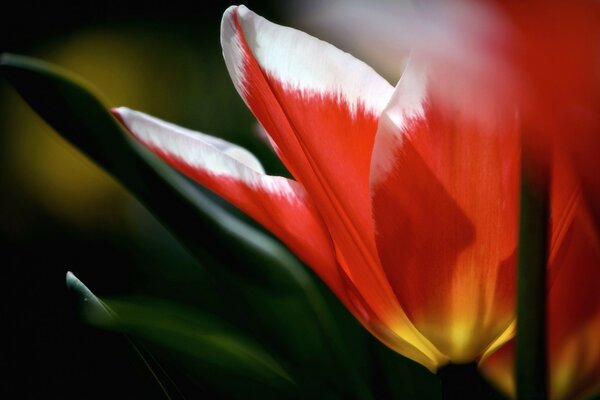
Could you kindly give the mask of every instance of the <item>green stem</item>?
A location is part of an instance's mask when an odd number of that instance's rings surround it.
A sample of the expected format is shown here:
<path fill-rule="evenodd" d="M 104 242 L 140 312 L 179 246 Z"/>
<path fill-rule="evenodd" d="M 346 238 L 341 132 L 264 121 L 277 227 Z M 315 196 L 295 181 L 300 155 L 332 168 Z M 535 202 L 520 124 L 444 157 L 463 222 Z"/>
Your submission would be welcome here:
<path fill-rule="evenodd" d="M 548 225 L 549 207 L 548 176 L 547 169 L 533 166 L 525 153 L 522 165 L 518 272 L 518 290 L 516 353 L 516 391 L 518 400 L 547 399 L 546 320 L 546 277 L 548 242 Z"/>

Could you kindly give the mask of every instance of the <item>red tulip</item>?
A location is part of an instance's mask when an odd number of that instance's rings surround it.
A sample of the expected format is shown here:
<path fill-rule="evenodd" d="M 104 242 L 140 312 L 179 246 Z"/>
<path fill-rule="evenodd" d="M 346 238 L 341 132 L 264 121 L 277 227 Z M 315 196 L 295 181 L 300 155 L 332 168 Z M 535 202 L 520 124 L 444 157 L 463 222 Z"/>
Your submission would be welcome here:
<path fill-rule="evenodd" d="M 516 243 L 518 172 L 518 137 L 515 117 L 473 122 L 439 103 L 427 79 L 428 73 L 413 65 L 395 90 L 368 66 L 328 44 L 297 31 L 272 24 L 243 6 L 227 9 L 222 24 L 222 44 L 226 63 L 238 92 L 265 129 L 279 156 L 296 180 L 265 175 L 257 160 L 241 148 L 208 136 L 195 134 L 126 108 L 114 111 L 135 137 L 174 166 L 238 206 L 278 236 L 325 281 L 363 325 L 388 346 L 434 370 L 449 361 L 466 363 L 481 355 L 510 327 L 514 317 L 514 258 Z"/>
<path fill-rule="evenodd" d="M 372 333 L 391 348 L 434 371 L 448 362 L 464 363 L 486 356 L 510 339 L 514 333 L 515 261 L 517 238 L 520 135 L 520 120 L 511 102 L 478 89 L 485 80 L 459 73 L 461 68 L 444 70 L 416 55 L 395 89 L 365 64 L 330 45 L 301 32 L 274 24 L 242 6 L 229 8 L 223 17 L 221 38 L 226 64 L 236 89 L 267 132 L 270 142 L 294 179 L 266 175 L 259 162 L 249 152 L 223 140 L 190 131 L 123 107 L 113 111 L 134 137 L 173 166 L 230 201 L 275 234 L 326 282 L 355 317 Z"/>

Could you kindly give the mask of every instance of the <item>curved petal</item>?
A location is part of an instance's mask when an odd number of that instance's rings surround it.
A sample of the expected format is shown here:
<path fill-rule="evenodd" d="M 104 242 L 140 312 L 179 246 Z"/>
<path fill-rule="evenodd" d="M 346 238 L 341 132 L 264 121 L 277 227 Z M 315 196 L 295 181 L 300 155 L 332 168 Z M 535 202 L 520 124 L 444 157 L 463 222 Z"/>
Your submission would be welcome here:
<path fill-rule="evenodd" d="M 550 397 L 555 400 L 570 399 L 584 399 L 593 394 L 600 392 L 600 340 L 598 334 L 600 330 L 600 234 L 597 229 L 581 188 L 578 184 L 571 166 L 555 156 L 551 194 L 551 211 L 552 215 L 548 305 L 548 329 L 550 384 Z M 511 341 L 485 360 L 481 366 L 485 375 L 507 393 L 514 396 L 514 380 L 512 376 L 514 359 L 514 342 Z"/>
<path fill-rule="evenodd" d="M 225 61 L 236 88 L 275 144 L 278 153 L 294 177 L 305 186 L 323 218 L 334 242 L 337 258 L 348 286 L 348 291 L 358 297 L 368 312 L 361 318 L 363 322 L 376 320 L 381 324 L 395 329 L 390 336 L 397 335 L 420 347 L 427 348 L 399 306 L 380 265 L 375 247 L 368 185 L 371 154 L 378 119 L 393 91 L 392 87 L 369 67 L 331 45 L 296 30 L 271 23 L 243 6 L 229 8 L 223 17 L 221 39 Z"/>
<path fill-rule="evenodd" d="M 343 294 L 333 248 L 325 226 L 301 184 L 286 178 L 266 175 L 259 161 L 249 152 L 243 148 L 218 138 L 182 128 L 142 113 L 125 108 L 119 108 L 112 111 L 135 138 L 178 170 L 221 196 L 255 219 L 278 237 L 297 255 L 308 264 L 338 293 Z"/>
<path fill-rule="evenodd" d="M 499 110 L 494 113 L 488 107 L 490 99 L 481 94 L 468 92 L 456 93 L 461 101 L 448 105 L 445 82 L 433 79 L 444 75 L 424 70 L 412 61 L 406 70 L 386 111 L 381 119 L 374 152 L 371 175 L 371 185 L 377 244 L 382 264 L 402 307 L 418 329 L 443 353 L 456 363 L 472 361 L 503 333 L 514 317 L 514 276 L 518 213 L 519 140 L 515 114 Z M 468 99 L 473 108 L 467 114 L 461 107 Z M 466 117 L 484 106 L 477 118 Z"/>
<path fill-rule="evenodd" d="M 372 231 L 367 184 L 370 156 L 378 115 L 392 91 L 390 85 L 364 64 L 326 43 L 295 30 L 273 24 L 244 7 L 230 7 L 225 13 L 222 24 L 222 42 L 225 60 L 235 86 L 276 145 L 279 153 L 291 172 L 306 187 L 318 206 L 339 250 L 346 253 L 352 248 L 359 249 L 358 259 L 369 258 L 367 265 L 374 264 L 372 251 L 374 247 L 369 241 L 369 235 Z"/>

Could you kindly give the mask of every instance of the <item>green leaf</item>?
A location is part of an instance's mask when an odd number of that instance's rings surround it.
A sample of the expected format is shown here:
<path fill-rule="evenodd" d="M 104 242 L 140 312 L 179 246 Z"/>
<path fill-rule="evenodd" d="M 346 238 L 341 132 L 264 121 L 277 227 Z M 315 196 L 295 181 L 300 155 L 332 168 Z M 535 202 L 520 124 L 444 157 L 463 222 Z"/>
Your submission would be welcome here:
<path fill-rule="evenodd" d="M 236 332 L 234 328 L 195 309 L 189 309 L 183 305 L 155 299 L 139 298 L 120 300 L 105 300 L 106 304 L 116 317 L 108 323 L 95 323 L 99 325 L 122 331 L 155 342 L 178 352 L 180 357 L 195 357 L 215 367 L 250 375 L 266 380 L 285 381 L 285 387 L 294 382 L 288 372 L 271 356 L 257 344 Z"/>
<path fill-rule="evenodd" d="M 148 208 L 174 235 L 186 248 L 201 261 L 211 257 L 219 263 L 203 263 L 224 287 L 223 296 L 233 296 L 239 305 L 237 312 L 245 321 L 244 327 L 249 331 L 254 331 L 274 349 L 291 358 L 298 367 L 312 373 L 318 371 L 337 387 L 348 388 L 348 380 L 365 392 L 364 382 L 352 372 L 352 360 L 347 350 L 337 340 L 342 336 L 310 274 L 281 244 L 262 232 L 235 218 L 204 195 L 198 188 L 151 153 L 132 141 L 92 88 L 78 77 L 53 65 L 27 57 L 5 54 L 0 57 L 0 71 L 31 107 L 56 131 L 118 180 Z M 309 346 L 302 346 L 311 342 L 308 337 L 318 338 Z M 306 380 L 318 380 L 319 377 L 306 376 Z"/>
<path fill-rule="evenodd" d="M 268 236 L 235 218 L 211 201 L 192 184 L 152 154 L 132 141 L 91 87 L 78 77 L 53 65 L 30 58 L 3 53 L 0 59 L 0 66 L 2 73 L 25 100 L 42 118 L 62 136 L 120 181 L 154 214 L 159 218 L 192 253 L 203 259 L 210 255 L 216 258 L 239 276 L 243 276 L 262 286 L 285 293 L 309 282 L 309 278 L 298 261 L 280 244 Z M 214 272 L 219 273 L 218 267 Z"/>
<path fill-rule="evenodd" d="M 245 393 L 236 391 L 228 382 L 233 376 L 237 381 L 245 379 L 254 384 L 259 383 L 261 387 L 254 390 L 267 390 L 262 395 L 273 395 L 294 392 L 295 381 L 276 359 L 258 345 L 225 323 L 198 310 L 188 308 L 182 305 L 162 300 L 145 298 L 118 300 L 101 300 L 96 296 L 70 271 L 67 275 L 67 286 L 80 297 L 84 318 L 93 325 L 118 331 L 130 336 L 161 346 L 171 352 L 170 357 L 180 363 L 186 360 L 194 366 L 210 370 L 210 374 L 204 373 L 200 378 L 224 391 L 231 391 L 231 395 L 238 398 L 245 398 Z M 143 357 L 135 343 L 131 342 L 136 352 Z"/>

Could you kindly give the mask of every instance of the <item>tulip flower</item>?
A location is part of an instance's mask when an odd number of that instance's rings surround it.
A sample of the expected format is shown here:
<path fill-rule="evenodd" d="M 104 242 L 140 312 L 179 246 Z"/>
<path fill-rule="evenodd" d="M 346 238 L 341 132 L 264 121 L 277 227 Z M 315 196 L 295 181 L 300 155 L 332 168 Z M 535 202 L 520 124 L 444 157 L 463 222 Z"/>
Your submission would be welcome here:
<path fill-rule="evenodd" d="M 518 106 L 527 155 L 535 168 L 545 169 L 553 147 L 562 151 L 558 161 L 555 154 L 552 162 L 551 241 L 548 292 L 549 389 L 551 398 L 578 398 L 597 391 L 600 378 L 600 359 L 598 334 L 600 327 L 598 284 L 599 265 L 597 232 L 600 225 L 600 175 L 596 172 L 600 149 L 600 4 L 596 1 L 539 1 L 513 2 L 489 0 L 484 2 L 427 2 L 414 11 L 388 5 L 368 9 L 373 18 L 371 24 L 361 24 L 355 37 L 346 32 L 348 42 L 378 32 L 385 48 L 411 48 L 428 53 L 429 61 L 444 69 L 441 73 L 450 81 L 456 76 L 469 78 L 469 82 L 460 81 L 460 87 L 447 91 L 446 101 L 459 103 L 465 87 L 473 86 L 473 77 L 493 97 Z M 512 340 L 482 364 L 485 373 L 508 393 L 515 394 L 514 369 L 514 341 Z M 337 9 L 317 3 L 315 13 L 322 16 L 323 29 L 349 27 L 348 22 L 364 16 L 365 2 L 355 1 L 352 7 Z M 481 112 L 478 107 L 471 114 L 475 118 Z M 567 170 L 572 176 L 566 179 Z"/>
<path fill-rule="evenodd" d="M 515 281 L 520 161 L 520 127 L 515 109 L 475 88 L 465 76 L 451 80 L 415 56 L 395 88 L 362 62 L 324 42 L 299 31 L 271 23 L 243 6 L 229 8 L 222 19 L 221 39 L 225 61 L 236 89 L 262 126 L 278 156 L 294 179 L 267 175 L 258 160 L 245 149 L 212 136 L 188 130 L 128 108 L 114 109 L 114 114 L 137 140 L 178 170 L 225 198 L 270 230 L 321 277 L 354 316 L 386 346 L 434 371 L 449 362 L 464 363 L 486 357 L 514 335 Z M 458 102 L 449 102 L 447 97 L 465 82 Z"/>

